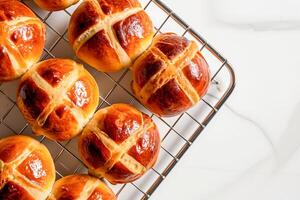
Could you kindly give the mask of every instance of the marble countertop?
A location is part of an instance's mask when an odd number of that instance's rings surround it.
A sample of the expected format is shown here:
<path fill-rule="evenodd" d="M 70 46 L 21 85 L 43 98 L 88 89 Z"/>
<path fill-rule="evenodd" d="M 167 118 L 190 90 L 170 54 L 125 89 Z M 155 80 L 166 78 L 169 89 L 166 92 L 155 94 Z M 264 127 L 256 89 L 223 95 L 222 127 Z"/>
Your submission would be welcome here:
<path fill-rule="evenodd" d="M 249 1 L 227 0 L 162 0 L 167 4 L 180 16 L 184 19 L 228 59 L 235 69 L 237 80 L 236 89 L 225 105 L 167 178 L 157 190 L 151 199 L 232 199 L 261 199 L 280 200 L 284 199 L 295 200 L 300 198 L 300 153 L 299 149 L 300 143 L 300 97 L 299 88 L 300 59 L 298 55 L 300 43 L 300 2 L 296 0 L 267 0 L 263 1 L 255 0 Z"/>

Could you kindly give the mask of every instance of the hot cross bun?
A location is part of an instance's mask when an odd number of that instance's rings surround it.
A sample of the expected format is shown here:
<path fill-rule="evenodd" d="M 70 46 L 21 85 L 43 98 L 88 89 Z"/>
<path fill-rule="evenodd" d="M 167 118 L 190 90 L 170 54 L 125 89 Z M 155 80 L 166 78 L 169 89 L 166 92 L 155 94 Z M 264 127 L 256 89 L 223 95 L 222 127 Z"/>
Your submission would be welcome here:
<path fill-rule="evenodd" d="M 43 9 L 51 11 L 56 11 L 65 9 L 78 2 L 80 0 L 34 0 L 37 5 Z"/>
<path fill-rule="evenodd" d="M 111 189 L 101 181 L 99 179 L 86 175 L 81 175 L 77 174 L 79 175 L 72 175 L 62 178 L 55 182 L 52 192 L 48 200 L 116 200 L 116 197 Z"/>
<path fill-rule="evenodd" d="M 45 40 L 45 26 L 33 12 L 23 4 L 16 0 L 2 0 L 0 3 L 0 81 L 7 81 L 15 79 L 19 77 L 25 73 L 31 66 L 39 60 L 44 48 Z"/>
<path fill-rule="evenodd" d="M 131 66 L 132 62 L 144 51 L 148 48 L 152 41 L 154 30 L 152 22 L 137 0 L 87 0 L 80 5 L 73 14 L 70 21 L 68 32 L 69 40 L 77 56 L 88 64 L 101 71 L 108 72 L 116 71 L 124 67 Z"/>
<path fill-rule="evenodd" d="M 112 183 L 125 183 L 134 181 L 140 177 L 150 168 L 154 165 L 157 159 L 160 148 L 160 138 L 158 130 L 151 118 L 132 107 L 125 104 L 115 104 L 97 112 L 94 117 L 85 128 L 79 140 L 79 151 L 84 162 L 88 166 L 90 173 L 96 176 L 105 178 Z"/>
<path fill-rule="evenodd" d="M 96 82 L 87 70 L 85 70 L 83 66 L 71 60 L 65 59 L 51 59 L 38 63 L 33 67 L 22 77 L 17 94 L 17 103 L 20 110 L 31 126 L 34 133 L 38 135 L 44 135 L 53 140 L 65 141 L 70 139 L 80 133 L 95 111 L 98 105 L 99 99 L 99 90 Z"/>
<path fill-rule="evenodd" d="M 45 146 L 37 141 L 25 136 L 14 136 L 6 138 L 0 140 L 0 200 L 45 200 L 50 193 L 55 180 L 55 169 L 53 161 L 49 152 Z"/>
<path fill-rule="evenodd" d="M 177 115 L 185 111 L 198 102 L 206 93 L 210 84 L 210 71 L 207 63 L 203 56 L 202 56 L 196 43 L 185 38 L 172 33 L 165 33 L 157 36 L 149 49 L 140 57 L 136 61 L 133 66 L 133 76 L 132 89 L 137 98 L 150 110 L 160 116 L 172 116 Z"/>

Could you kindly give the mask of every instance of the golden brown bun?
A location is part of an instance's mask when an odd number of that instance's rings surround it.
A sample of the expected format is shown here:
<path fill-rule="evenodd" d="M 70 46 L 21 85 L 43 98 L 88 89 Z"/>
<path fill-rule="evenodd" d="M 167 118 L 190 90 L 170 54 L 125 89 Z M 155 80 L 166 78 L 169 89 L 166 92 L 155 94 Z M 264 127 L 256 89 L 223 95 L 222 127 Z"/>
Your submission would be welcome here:
<path fill-rule="evenodd" d="M 124 67 L 131 66 L 132 62 L 145 50 L 148 48 L 152 41 L 154 30 L 152 22 L 149 17 L 142 8 L 140 4 L 137 0 L 87 0 L 80 5 L 73 14 L 70 21 L 68 32 L 69 40 L 77 56 L 84 61 L 95 68 L 100 71 L 109 72 L 116 71 Z"/>
<path fill-rule="evenodd" d="M 0 200 L 45 200 L 50 193 L 55 180 L 55 169 L 53 161 L 49 152 L 45 146 L 35 140 L 25 136 L 15 136 L 9 137 L 0 140 Z"/>
<path fill-rule="evenodd" d="M 83 67 L 83 66 L 71 60 L 65 59 L 50 59 L 39 63 L 34 66 L 22 77 L 17 94 L 17 103 L 20 110 L 26 119 L 32 127 L 33 132 L 39 135 L 44 135 L 53 140 L 65 141 L 70 139 L 80 133 L 85 125 L 93 115 L 99 102 L 99 90 L 97 84 L 92 76 Z"/>
<path fill-rule="evenodd" d="M 0 3 L 0 81 L 7 81 L 12 80 L 17 78 L 26 72 L 32 65 L 38 61 L 42 53 L 45 42 L 45 27 L 43 23 L 39 20 L 32 11 L 23 4 L 15 0 L 2 0 Z"/>
<path fill-rule="evenodd" d="M 115 195 L 111 189 L 101 181 L 99 179 L 86 175 L 70 175 L 59 180 L 55 183 L 51 194 L 48 200 L 115 200 L 117 199 Z"/>
<path fill-rule="evenodd" d="M 99 110 L 89 124 L 85 128 L 79 140 L 79 151 L 84 162 L 88 166 L 90 173 L 96 176 L 105 178 L 112 183 L 125 183 L 134 181 L 140 177 L 149 169 L 154 165 L 157 159 L 160 148 L 160 138 L 158 130 L 151 118 L 132 107 L 125 104 L 116 104 L 104 109 Z"/>
<path fill-rule="evenodd" d="M 133 66 L 133 76 L 132 89 L 137 98 L 151 111 L 161 116 L 173 116 L 182 113 L 198 102 L 207 92 L 210 82 L 210 73 L 208 65 L 206 61 L 201 54 L 196 43 L 194 41 L 190 41 L 183 37 L 178 36 L 172 33 L 167 33 L 156 36 L 150 48 L 140 57 L 136 61 Z"/>
<path fill-rule="evenodd" d="M 75 4 L 80 0 L 34 0 L 37 5 L 43 9 L 50 11 L 56 11 L 65 9 L 69 7 L 74 4 Z"/>

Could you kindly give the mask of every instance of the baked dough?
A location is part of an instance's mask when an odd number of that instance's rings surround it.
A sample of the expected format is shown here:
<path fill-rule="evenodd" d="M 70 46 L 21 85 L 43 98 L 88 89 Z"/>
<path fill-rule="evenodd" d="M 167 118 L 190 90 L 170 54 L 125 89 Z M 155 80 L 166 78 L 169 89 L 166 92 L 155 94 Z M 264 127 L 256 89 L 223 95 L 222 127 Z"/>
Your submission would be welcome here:
<path fill-rule="evenodd" d="M 32 138 L 24 136 L 12 136 L 0 140 L 0 200 L 45 200 L 50 193 L 55 180 L 55 169 L 53 161 L 49 152 L 45 146 Z"/>
<path fill-rule="evenodd" d="M 69 7 L 74 4 L 75 4 L 80 0 L 34 0 L 37 5 L 43 9 L 50 11 L 56 11 L 65 9 Z"/>
<path fill-rule="evenodd" d="M 190 41 L 185 38 L 172 33 L 165 33 L 157 36 L 149 49 L 140 57 L 136 61 L 133 66 L 133 77 L 132 88 L 135 95 L 148 109 L 160 116 L 168 117 L 180 114 L 196 104 L 206 93 L 210 84 L 210 80 L 211 76 L 207 62 L 201 54 L 195 41 Z"/>
<path fill-rule="evenodd" d="M 101 181 L 99 179 L 86 175 L 82 175 L 76 174 L 78 175 L 72 175 L 64 177 L 55 182 L 52 192 L 48 200 L 116 200 L 116 197 L 111 189 Z"/>
<path fill-rule="evenodd" d="M 1 0 L 0 3 L 0 81 L 9 81 L 17 78 L 24 74 L 29 68 L 39 60 L 44 48 L 45 40 L 45 26 L 39 19 L 30 9 L 20 2 L 16 0 Z"/>
<path fill-rule="evenodd" d="M 148 48 L 152 41 L 154 30 L 152 22 L 137 0 L 86 0 L 76 9 L 71 18 L 68 31 L 69 41 L 75 52 L 78 57 L 99 71 L 110 72 L 116 71 L 122 68 L 131 66 L 133 61 L 143 52 Z"/>
<path fill-rule="evenodd" d="M 71 60 L 65 59 L 50 59 L 37 64 L 22 77 L 17 94 L 17 105 L 24 116 L 31 126 L 34 133 L 38 135 L 44 135 L 53 140 L 65 141 L 70 139 L 80 133 L 85 125 L 93 115 L 98 105 L 99 99 L 99 90 L 96 82 L 87 70 L 85 70 L 83 66 Z"/>
<path fill-rule="evenodd" d="M 125 183 L 134 181 L 140 177 L 155 164 L 160 150 L 160 138 L 158 130 L 151 118 L 132 107 L 125 104 L 114 104 L 112 106 L 99 110 L 89 124 L 85 128 L 79 140 L 79 151 L 84 163 L 88 166 L 90 173 L 96 176 L 105 178 L 112 183 Z"/>

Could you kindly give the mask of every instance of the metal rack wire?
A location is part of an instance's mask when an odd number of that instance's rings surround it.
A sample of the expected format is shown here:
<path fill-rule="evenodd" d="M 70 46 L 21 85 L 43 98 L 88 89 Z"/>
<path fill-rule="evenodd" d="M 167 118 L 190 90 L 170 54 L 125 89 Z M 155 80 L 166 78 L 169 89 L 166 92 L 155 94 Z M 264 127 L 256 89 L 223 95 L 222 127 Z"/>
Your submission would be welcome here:
<path fill-rule="evenodd" d="M 147 12 L 155 18 L 154 22 L 157 32 L 172 31 L 194 40 L 198 42 L 201 47 L 201 51 L 209 63 L 212 73 L 212 85 L 208 93 L 197 106 L 181 115 L 174 118 L 160 118 L 151 113 L 138 102 L 131 92 L 130 87 L 130 81 L 131 73 L 128 69 L 116 74 L 101 73 L 97 72 L 91 68 L 87 67 L 90 72 L 94 75 L 100 86 L 106 86 L 101 93 L 101 97 L 102 102 L 97 109 L 99 109 L 117 102 L 123 102 L 132 104 L 150 115 L 152 119 L 156 122 L 162 134 L 162 140 L 161 153 L 157 165 L 153 168 L 143 177 L 137 181 L 129 184 L 117 185 L 110 185 L 121 200 L 126 199 L 149 199 L 155 190 L 163 181 L 175 166 L 212 119 L 233 91 L 235 84 L 235 77 L 233 69 L 226 59 L 216 50 L 202 37 L 162 2 L 159 0 L 144 0 L 142 2 Z M 18 82 L 14 81 L 9 83 L 0 83 L 0 127 L 1 137 L 8 136 L 11 131 L 14 134 L 28 134 L 37 139 L 48 147 L 54 160 L 56 166 L 57 178 L 76 173 L 86 173 L 87 170 L 77 154 L 76 138 L 64 143 L 50 141 L 44 137 L 37 136 L 33 135 L 30 128 L 21 115 L 16 106 L 15 99 L 15 93 Z M 39 10 L 31 0 L 21 0 L 27 5 L 36 13 L 47 26 L 47 34 L 55 37 L 47 37 L 46 45 L 42 59 L 58 57 L 67 57 L 76 59 L 68 45 L 68 41 L 66 36 L 67 28 L 66 24 L 76 5 L 69 9 L 58 12 L 47 12 Z M 61 20 L 66 18 L 66 23 L 61 22 Z"/>

